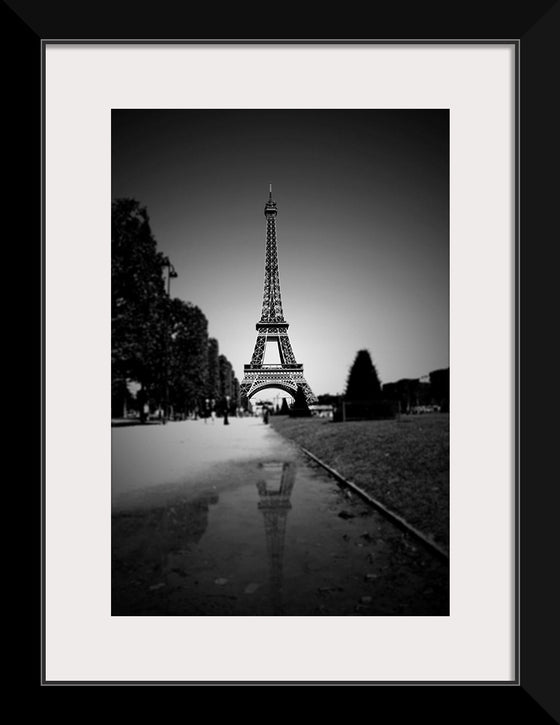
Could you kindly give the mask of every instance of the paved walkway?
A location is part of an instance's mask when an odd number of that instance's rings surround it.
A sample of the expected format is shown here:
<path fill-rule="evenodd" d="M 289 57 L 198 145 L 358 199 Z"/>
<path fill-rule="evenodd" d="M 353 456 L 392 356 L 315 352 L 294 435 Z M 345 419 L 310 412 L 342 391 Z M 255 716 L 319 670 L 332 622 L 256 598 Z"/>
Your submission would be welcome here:
<path fill-rule="evenodd" d="M 365 504 L 343 494 L 323 470 L 310 465 L 294 444 L 287 441 L 258 418 L 233 419 L 228 427 L 222 422 L 187 421 L 163 426 L 112 428 L 113 490 L 112 554 L 112 613 L 116 615 L 397 615 L 447 614 L 448 609 L 447 570 Z"/>
<path fill-rule="evenodd" d="M 113 509 L 125 506 L 136 500 L 157 498 L 158 491 L 164 492 L 175 483 L 186 487 L 199 485 L 218 465 L 228 462 L 243 461 L 286 455 L 286 447 L 295 450 L 258 417 L 230 418 L 230 425 L 223 425 L 223 419 L 205 423 L 203 419 L 168 423 L 168 425 L 120 427 L 112 428 L 112 487 Z"/>

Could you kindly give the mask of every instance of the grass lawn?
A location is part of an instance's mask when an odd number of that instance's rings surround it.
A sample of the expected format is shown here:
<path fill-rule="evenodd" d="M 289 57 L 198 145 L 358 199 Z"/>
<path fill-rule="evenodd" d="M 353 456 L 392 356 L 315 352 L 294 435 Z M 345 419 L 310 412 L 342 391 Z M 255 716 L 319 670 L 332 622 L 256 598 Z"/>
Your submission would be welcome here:
<path fill-rule="evenodd" d="M 445 547 L 449 546 L 449 415 L 435 413 L 412 416 L 402 416 L 397 420 L 334 422 L 316 418 L 289 418 L 285 416 L 272 416 L 269 421 L 279 433 L 306 448 L 349 480 L 354 482 L 396 513 L 402 516 L 420 531 Z"/>

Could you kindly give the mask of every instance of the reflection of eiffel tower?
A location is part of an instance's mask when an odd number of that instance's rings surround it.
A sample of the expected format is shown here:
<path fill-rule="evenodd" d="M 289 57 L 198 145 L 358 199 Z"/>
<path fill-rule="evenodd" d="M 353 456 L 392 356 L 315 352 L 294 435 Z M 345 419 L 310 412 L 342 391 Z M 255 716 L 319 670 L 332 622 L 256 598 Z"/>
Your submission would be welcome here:
<path fill-rule="evenodd" d="M 282 588 L 284 548 L 287 514 L 291 507 L 290 498 L 294 484 L 296 467 L 294 462 L 270 463 L 261 464 L 266 478 L 257 483 L 259 498 L 258 508 L 263 512 L 264 518 L 266 541 L 270 570 L 270 593 L 274 613 L 279 614 L 282 610 Z M 276 490 L 268 490 L 267 485 L 272 482 L 276 483 L 280 477 L 280 487 Z"/>

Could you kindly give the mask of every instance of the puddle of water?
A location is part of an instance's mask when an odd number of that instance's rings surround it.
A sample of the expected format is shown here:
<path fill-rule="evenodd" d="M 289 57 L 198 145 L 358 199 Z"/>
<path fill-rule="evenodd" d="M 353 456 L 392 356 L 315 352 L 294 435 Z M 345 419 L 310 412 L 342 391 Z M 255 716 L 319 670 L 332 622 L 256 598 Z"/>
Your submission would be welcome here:
<path fill-rule="evenodd" d="M 291 460 L 235 463 L 222 468 L 207 492 L 186 497 L 185 491 L 166 492 L 165 504 L 113 515 L 113 615 L 286 615 L 444 615 L 448 613 L 448 571 L 359 500 L 343 495 L 331 479 L 297 458 Z"/>

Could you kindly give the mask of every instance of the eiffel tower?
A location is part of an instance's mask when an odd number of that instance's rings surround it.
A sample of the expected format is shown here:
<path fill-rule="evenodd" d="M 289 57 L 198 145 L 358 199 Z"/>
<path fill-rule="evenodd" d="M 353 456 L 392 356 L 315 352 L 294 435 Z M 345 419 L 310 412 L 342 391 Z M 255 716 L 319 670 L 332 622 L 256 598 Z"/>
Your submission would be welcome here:
<path fill-rule="evenodd" d="M 264 519 L 266 542 L 270 571 L 270 595 L 273 610 L 275 614 L 281 614 L 283 609 L 282 597 L 283 563 L 287 516 L 291 506 L 290 499 L 295 480 L 296 466 L 294 462 L 285 462 L 283 463 L 269 463 L 261 464 L 265 480 L 260 480 L 257 484 L 259 499 L 258 508 L 263 513 Z M 280 486 L 275 490 L 268 490 L 268 483 L 272 483 L 273 478 L 275 483 L 280 477 Z"/>
<path fill-rule="evenodd" d="M 262 312 L 260 321 L 256 323 L 257 337 L 251 363 L 244 365 L 244 375 L 240 388 L 241 397 L 248 399 L 261 390 L 272 387 L 282 389 L 295 398 L 298 387 L 302 388 L 308 405 L 318 401 L 304 377 L 303 364 L 296 361 L 287 332 L 289 325 L 284 319 L 280 290 L 276 233 L 277 204 L 272 197 L 272 184 L 270 184 L 269 195 L 264 211 L 267 226 L 264 285 Z M 280 364 L 263 364 L 267 342 L 275 342 L 278 346 Z"/>

